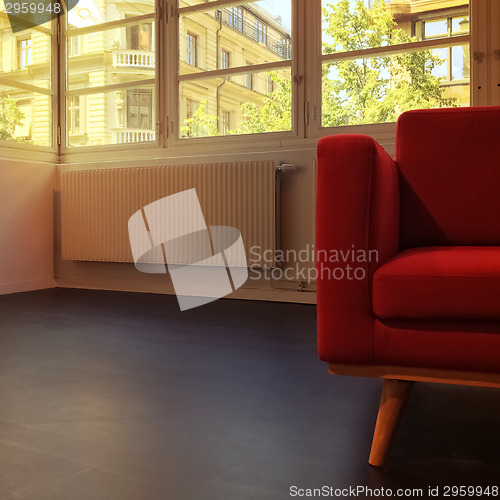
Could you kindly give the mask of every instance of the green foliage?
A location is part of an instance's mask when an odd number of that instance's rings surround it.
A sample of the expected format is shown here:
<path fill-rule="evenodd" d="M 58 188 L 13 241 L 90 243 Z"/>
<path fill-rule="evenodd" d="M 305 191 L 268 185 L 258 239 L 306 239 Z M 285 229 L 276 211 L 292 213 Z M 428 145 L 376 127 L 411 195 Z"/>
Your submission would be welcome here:
<path fill-rule="evenodd" d="M 234 133 L 248 133 L 269 132 L 286 131 L 291 129 L 292 117 L 291 94 L 291 83 L 289 79 L 279 76 L 277 72 L 271 72 L 267 75 L 273 82 L 274 90 L 265 97 L 261 106 L 254 103 L 242 103 L 242 117 L 241 128 Z"/>
<path fill-rule="evenodd" d="M 194 137 L 219 136 L 217 126 L 218 122 L 218 118 L 215 114 L 207 115 L 205 111 L 206 105 L 206 101 L 202 101 L 192 117 L 186 120 L 180 130 L 183 136 Z"/>
<path fill-rule="evenodd" d="M 15 128 L 23 124 L 24 115 L 18 107 L 14 99 L 9 96 L 4 98 L 0 98 L 0 140 L 13 140 L 19 142 L 14 136 Z"/>
<path fill-rule="evenodd" d="M 439 79 L 431 74 L 433 69 L 443 61 L 433 54 L 430 50 L 375 57 L 327 63 L 323 68 L 323 126 L 330 126 L 395 121 L 401 112 L 411 109 L 451 106 L 456 105 L 456 99 L 444 98 Z M 367 9 L 362 1 L 358 0 L 352 12 L 349 0 L 342 0 L 333 5 L 329 5 L 322 11 L 326 26 L 324 29 L 330 41 L 322 45 L 325 54 L 366 49 L 416 41 L 401 29 L 397 29 L 391 13 L 386 9 L 383 0 L 379 0 L 371 9 Z"/>
<path fill-rule="evenodd" d="M 430 50 L 346 60 L 333 61 L 323 65 L 322 92 L 322 126 L 336 126 L 397 121 L 398 115 L 407 110 L 455 106 L 456 98 L 444 98 L 439 78 L 432 75 L 433 70 L 444 62 Z M 323 43 L 323 53 L 329 54 L 367 49 L 411 42 L 416 40 L 397 27 L 391 13 L 386 9 L 384 1 L 380 0 L 368 10 L 362 0 L 358 0 L 352 9 L 350 0 L 341 0 L 323 9 L 324 32 L 328 41 Z M 229 134 L 263 133 L 290 130 L 292 121 L 292 84 L 289 78 L 283 77 L 277 71 L 268 73 L 274 84 L 274 89 L 258 103 L 246 102 L 241 105 L 242 117 L 239 129 L 230 131 Z M 219 134 L 217 128 L 218 116 L 205 114 L 205 102 L 180 130 L 186 135 L 195 137 Z"/>

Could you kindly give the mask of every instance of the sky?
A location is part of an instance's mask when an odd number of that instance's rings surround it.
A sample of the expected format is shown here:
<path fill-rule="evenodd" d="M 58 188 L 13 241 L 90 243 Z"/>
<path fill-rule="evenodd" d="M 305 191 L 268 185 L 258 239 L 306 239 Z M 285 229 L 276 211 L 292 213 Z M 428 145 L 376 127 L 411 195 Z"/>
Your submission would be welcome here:
<path fill-rule="evenodd" d="M 281 16 L 283 26 L 291 30 L 291 0 L 262 0 L 255 2 L 258 6 L 264 9 L 269 12 L 274 16 Z"/>
<path fill-rule="evenodd" d="M 256 2 L 255 2 L 258 6 L 266 10 L 275 16 L 281 16 L 283 24 L 291 32 L 291 0 L 261 0 Z M 322 0 L 322 5 L 324 6 L 329 3 L 334 4 L 336 3 L 336 0 Z M 349 0 L 351 5 L 351 6 L 355 6 L 356 0 Z"/>

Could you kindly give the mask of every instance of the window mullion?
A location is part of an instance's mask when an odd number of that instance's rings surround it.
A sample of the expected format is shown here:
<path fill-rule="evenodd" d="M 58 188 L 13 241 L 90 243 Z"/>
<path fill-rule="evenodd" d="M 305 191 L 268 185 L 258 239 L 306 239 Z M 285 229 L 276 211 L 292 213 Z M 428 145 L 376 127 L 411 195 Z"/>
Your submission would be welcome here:
<path fill-rule="evenodd" d="M 53 22 L 55 29 L 53 44 L 54 64 L 53 63 L 54 71 L 54 82 L 53 87 L 54 91 L 53 100 L 54 105 L 53 114 L 53 142 L 60 159 L 66 148 L 66 104 L 65 90 L 66 84 L 66 44 L 62 42 L 65 40 L 65 24 L 63 21 L 64 17 L 58 16 Z"/>
<path fill-rule="evenodd" d="M 322 66 L 321 59 L 321 0 L 309 0 L 304 16 L 306 24 L 305 29 L 306 40 L 304 53 L 307 61 L 305 66 L 306 76 L 306 90 L 304 108 L 305 133 L 307 137 L 315 137 L 320 133 L 321 125 L 322 82 L 321 75 L 321 70 Z"/>
<path fill-rule="evenodd" d="M 166 133 L 164 135 L 164 147 L 171 147 L 175 144 L 178 132 L 178 84 L 177 79 L 179 59 L 179 10 L 177 4 L 177 0 L 164 0 L 166 12 L 165 20 L 162 24 L 164 34 L 162 46 L 164 50 L 164 57 L 162 58 L 163 74 L 163 83 L 159 91 L 164 97 L 164 107 L 163 111 L 164 129 Z"/>

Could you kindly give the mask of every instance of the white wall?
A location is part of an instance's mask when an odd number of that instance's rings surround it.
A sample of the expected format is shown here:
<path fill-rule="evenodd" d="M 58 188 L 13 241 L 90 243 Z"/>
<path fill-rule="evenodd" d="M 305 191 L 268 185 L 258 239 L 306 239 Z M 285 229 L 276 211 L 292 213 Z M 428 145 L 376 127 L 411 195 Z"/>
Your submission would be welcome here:
<path fill-rule="evenodd" d="M 271 160 L 296 164 L 296 171 L 284 173 L 281 177 L 282 250 L 300 250 L 314 245 L 315 173 L 314 167 L 316 151 L 315 144 L 305 148 L 273 150 L 275 151 L 231 154 L 204 154 L 201 158 L 193 156 L 185 156 L 181 158 L 166 158 L 162 160 L 141 160 L 115 161 L 60 165 L 60 169 L 80 169 L 155 165 L 166 164 L 184 164 L 202 161 L 206 163 L 228 161 Z M 55 272 L 57 285 L 61 287 L 74 287 L 134 291 L 171 294 L 175 292 L 168 276 L 143 274 L 136 270 L 133 264 L 64 261 L 59 258 L 60 238 L 58 225 L 60 218 L 58 205 L 56 202 L 56 249 Z M 286 301 L 315 303 L 315 283 L 304 284 L 299 292 L 299 279 L 279 282 L 266 280 L 250 280 L 240 289 L 233 293 L 231 297 L 249 299 Z M 299 262 L 299 266 L 304 267 L 309 265 Z M 288 267 L 295 267 L 295 263 L 291 262 Z"/>
<path fill-rule="evenodd" d="M 55 286 L 53 275 L 53 197 L 55 178 L 55 164 L 7 159 L 0 159 L 0 294 L 46 288 Z"/>

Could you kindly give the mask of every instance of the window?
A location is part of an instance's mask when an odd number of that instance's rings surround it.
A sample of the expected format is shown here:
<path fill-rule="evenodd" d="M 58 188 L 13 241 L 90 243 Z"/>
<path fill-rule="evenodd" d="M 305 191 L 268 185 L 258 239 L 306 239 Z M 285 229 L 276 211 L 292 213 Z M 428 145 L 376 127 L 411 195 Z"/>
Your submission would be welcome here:
<path fill-rule="evenodd" d="M 231 113 L 232 112 L 223 110 L 222 112 L 221 121 L 221 131 L 222 135 L 227 135 L 229 132 L 231 128 Z"/>
<path fill-rule="evenodd" d="M 468 44 L 463 45 L 434 49 L 433 53 L 439 60 L 439 64 L 437 64 L 433 71 L 434 75 L 442 79 L 442 86 L 449 86 L 458 80 L 468 80 L 470 77 L 470 53 Z M 457 16 L 430 20 L 421 22 L 421 37 L 425 40 L 429 40 L 438 38 L 453 37 L 469 33 L 469 16 Z"/>
<path fill-rule="evenodd" d="M 225 50 L 221 50 L 220 59 L 220 69 L 226 69 L 230 67 L 230 54 L 229 52 Z"/>
<path fill-rule="evenodd" d="M 264 23 L 259 20 L 255 19 L 255 37 L 256 41 L 260 43 L 267 44 L 267 27 Z"/>
<path fill-rule="evenodd" d="M 267 78 L 267 93 L 270 94 L 274 91 L 274 82 L 272 76 L 268 75 Z"/>
<path fill-rule="evenodd" d="M 281 56 L 285 59 L 290 59 L 291 57 L 291 46 L 290 39 L 286 38 L 282 39 L 278 47 L 279 47 L 279 52 Z"/>
<path fill-rule="evenodd" d="M 245 87 L 251 90 L 253 90 L 254 84 L 254 77 L 252 73 L 248 72 L 245 77 Z M 252 66 L 253 64 L 252 62 L 248 61 L 246 61 L 246 65 L 248 66 Z"/>
<path fill-rule="evenodd" d="M 454 15 L 444 18 L 436 18 L 436 13 L 449 6 L 446 2 L 439 0 L 412 3 L 411 11 L 405 10 L 407 6 L 396 2 L 349 2 L 322 0 L 322 127 L 330 127 L 390 122 L 396 121 L 400 113 L 409 109 L 461 106 L 470 104 L 469 65 L 469 43 L 468 12 L 455 8 Z M 405 44 L 405 51 L 397 50 L 399 44 Z M 337 30 L 338 25 L 346 26 L 344 30 Z M 351 52 L 356 52 L 356 58 L 350 57 Z M 455 79 L 459 85 L 450 85 Z"/>
<path fill-rule="evenodd" d="M 67 55 L 68 57 L 77 56 L 79 53 L 79 45 L 80 41 L 78 36 L 74 36 L 76 37 L 72 37 L 68 38 L 67 43 Z"/>
<path fill-rule="evenodd" d="M 243 12 L 242 8 L 238 7 L 230 7 L 229 10 L 229 25 L 236 29 L 240 31 L 243 31 Z"/>
<path fill-rule="evenodd" d="M 187 99 L 186 102 L 187 106 L 186 116 L 188 119 L 192 119 L 197 111 L 201 105 L 202 104 L 198 101 L 193 99 Z"/>
<path fill-rule="evenodd" d="M 152 49 L 152 23 L 143 23 L 130 26 L 127 26 L 126 30 L 127 32 L 127 48 L 132 50 L 151 51 Z"/>
<path fill-rule="evenodd" d="M 34 146 L 53 147 L 52 132 L 54 128 L 54 120 L 58 117 L 57 113 L 52 114 L 53 109 L 58 107 L 54 90 L 56 82 L 52 82 L 52 76 L 57 74 L 51 52 L 53 27 L 49 21 L 42 26 L 33 25 L 26 15 L 10 15 L 6 13 L 7 2 L 0 2 L 0 143 L 14 145 L 16 150 Z M 11 4 L 12 9 L 17 5 Z"/>
<path fill-rule="evenodd" d="M 188 97 L 185 101 L 184 125 L 181 129 L 181 134 L 185 137 L 198 137 L 202 135 L 202 130 L 204 123 L 203 117 L 199 118 L 197 114 L 197 110 L 205 111 L 205 104 L 203 104 L 199 101 Z"/>
<path fill-rule="evenodd" d="M 25 68 L 29 65 L 31 65 L 32 45 L 32 40 L 30 35 L 26 37 L 18 38 L 17 44 L 18 66 L 19 69 Z"/>
<path fill-rule="evenodd" d="M 226 135 L 219 142 L 244 145 L 248 138 L 234 136 L 259 133 L 280 133 L 271 140 L 315 137 L 330 132 L 323 128 L 351 126 L 363 128 L 369 132 L 381 130 L 373 124 L 394 122 L 404 109 L 428 107 L 499 104 L 498 75 L 493 48 L 496 34 L 494 22 L 500 13 L 498 2 L 474 3 L 470 15 L 466 0 L 386 1 L 297 0 L 259 1 L 182 0 L 167 2 L 169 8 L 177 5 L 176 15 L 165 22 L 164 1 L 142 0 L 138 3 L 104 0 L 87 2 L 85 8 L 77 5 L 62 17 L 66 61 L 53 57 L 55 22 L 11 32 L 4 6 L 0 5 L 4 25 L 0 63 L 0 107 L 21 110 L 20 103 L 28 103 L 7 126 L 0 125 L 0 138 L 22 144 L 58 147 L 51 135 L 57 128 L 59 116 L 65 112 L 67 129 L 62 131 L 61 156 L 77 147 L 151 142 L 156 147 L 176 147 L 185 139 Z M 470 40 L 469 15 L 479 24 L 488 19 L 488 33 Z M 472 50 L 486 56 L 473 75 L 469 59 Z M 296 51 L 295 25 L 299 28 L 303 45 Z M 163 47 L 161 61 L 155 56 L 156 45 Z M 292 28 L 292 4 L 297 10 Z M 52 79 L 55 75 L 62 80 L 64 87 Z M 350 26 L 357 26 L 355 37 Z M 157 121 L 162 135 L 156 133 Z M 341 23 L 345 30 L 334 29 Z M 319 27 L 323 35 L 315 36 Z M 161 12 L 162 23 L 156 23 Z"/>
<path fill-rule="evenodd" d="M 292 0 L 283 0 L 276 2 L 243 2 L 236 6 L 221 8 L 221 2 L 215 1 L 188 3 L 179 9 L 179 43 L 181 60 L 179 66 L 178 82 L 179 122 L 180 138 L 195 138 L 207 136 L 233 136 L 245 134 L 276 132 L 290 132 L 292 128 L 292 59 L 283 57 L 282 43 L 285 39 L 291 47 L 292 39 L 291 24 Z M 199 51 L 196 69 L 189 61 L 189 57 L 184 60 L 186 32 L 198 35 Z M 268 80 L 270 73 L 280 85 L 280 99 L 269 95 Z M 196 99 L 201 103 L 194 121 L 186 103 L 186 99 Z M 218 73 L 221 69 L 225 70 L 223 76 Z"/>
<path fill-rule="evenodd" d="M 97 146 L 156 142 L 156 94 L 158 90 L 156 83 L 155 32 L 155 0 L 144 0 L 140 4 L 126 3 L 117 4 L 112 0 L 103 0 L 99 2 L 89 2 L 84 9 L 77 6 L 68 11 L 66 32 L 68 52 L 68 59 L 66 63 L 66 87 L 67 125 L 65 147 L 71 149 L 86 146 Z M 79 137 L 70 139 L 71 134 Z M 86 17 L 82 18 L 82 10 Z"/>
<path fill-rule="evenodd" d="M 127 128 L 134 129 L 151 130 L 153 122 L 152 119 L 152 90 L 127 90 Z"/>
<path fill-rule="evenodd" d="M 193 34 L 188 32 L 186 39 L 186 62 L 192 66 L 197 66 L 197 36 Z"/>
<path fill-rule="evenodd" d="M 73 96 L 68 99 L 68 110 L 67 114 L 68 126 L 68 131 L 70 135 L 75 135 L 80 133 L 80 96 Z"/>

